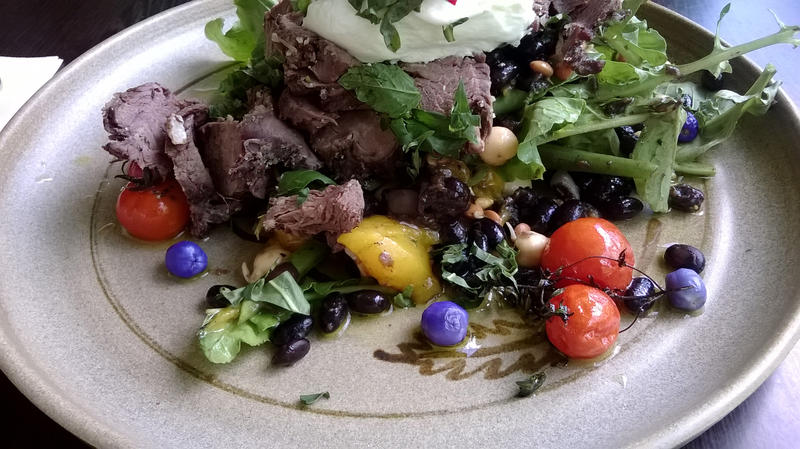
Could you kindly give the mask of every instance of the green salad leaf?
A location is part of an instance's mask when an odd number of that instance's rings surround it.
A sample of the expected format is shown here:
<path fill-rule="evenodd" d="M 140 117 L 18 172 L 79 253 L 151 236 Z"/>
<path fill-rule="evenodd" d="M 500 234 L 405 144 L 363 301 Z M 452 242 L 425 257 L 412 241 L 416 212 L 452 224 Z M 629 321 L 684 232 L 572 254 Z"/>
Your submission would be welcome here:
<path fill-rule="evenodd" d="M 446 281 L 462 288 L 474 296 L 483 297 L 488 291 L 497 286 L 511 285 L 516 287 L 516 280 L 514 276 L 519 268 L 516 259 L 517 251 L 504 240 L 495 249 L 497 255 L 484 251 L 474 243 L 468 245 L 464 243 L 452 244 L 443 248 L 441 254 L 441 260 L 442 278 Z M 473 280 L 472 284 L 456 271 L 469 261 L 470 255 L 483 263 L 471 273 Z"/>
<path fill-rule="evenodd" d="M 759 77 L 743 95 L 727 90 L 718 91 L 708 98 L 701 101 L 699 96 L 695 97 L 698 104 L 695 111 L 699 124 L 700 131 L 697 138 L 691 142 L 679 145 L 677 155 L 677 160 L 683 162 L 693 161 L 704 153 L 727 139 L 732 135 L 739 120 L 745 113 L 753 115 L 764 115 L 774 101 L 781 83 L 772 80 L 777 70 L 770 63 L 764 70 Z"/>
<path fill-rule="evenodd" d="M 242 343 L 252 346 L 257 346 L 269 341 L 271 330 L 292 314 L 288 311 L 275 309 L 264 304 L 248 300 L 244 300 L 238 304 L 219 309 L 207 309 L 205 319 L 197 335 L 201 349 L 206 358 L 213 363 L 230 363 L 240 351 Z"/>
<path fill-rule="evenodd" d="M 671 112 L 661 117 L 650 119 L 644 122 L 645 127 L 632 155 L 632 160 L 649 162 L 655 165 L 655 170 L 647 176 L 640 176 L 634 177 L 636 189 L 641 198 L 650 205 L 654 212 L 667 212 L 669 208 L 668 201 L 670 185 L 674 175 L 674 162 L 678 147 L 678 136 L 686 120 L 686 112 L 681 108 L 676 108 Z"/>
<path fill-rule="evenodd" d="M 532 375 L 524 380 L 515 382 L 519 388 L 517 395 L 517 397 L 529 397 L 543 385 L 546 379 L 546 375 L 543 371 Z"/>
<path fill-rule="evenodd" d="M 322 188 L 337 184 L 332 179 L 316 171 L 302 169 L 304 170 L 297 170 L 284 172 L 281 176 L 278 183 L 277 192 L 277 196 L 286 196 L 297 195 L 297 200 L 298 204 L 302 204 L 306 200 L 311 188 Z"/>
<path fill-rule="evenodd" d="M 409 285 L 401 292 L 397 294 L 393 297 L 393 303 L 396 307 L 403 308 L 410 308 L 416 306 L 412 298 L 413 290 L 413 286 Z"/>
<path fill-rule="evenodd" d="M 375 111 L 386 114 L 392 118 L 400 117 L 419 105 L 421 94 L 415 85 L 412 77 L 395 64 L 377 63 L 353 66 L 339 80 L 339 84 L 349 90 L 353 90 L 359 100 L 370 105 Z"/>
<path fill-rule="evenodd" d="M 662 67 L 668 60 L 666 52 L 667 46 L 666 41 L 656 30 L 648 28 L 647 22 L 632 16 L 628 21 L 619 22 L 607 28 L 602 35 L 603 42 L 616 52 L 630 65 L 638 67 L 644 66 L 655 67 Z"/>
<path fill-rule="evenodd" d="M 285 271 L 276 277 L 268 281 L 264 277 L 244 287 L 233 290 L 222 288 L 219 292 L 235 306 L 245 300 L 268 303 L 289 311 L 306 315 L 310 315 L 311 309 L 310 305 L 298 283 L 289 271 Z"/>
<path fill-rule="evenodd" d="M 270 0 L 234 0 L 238 22 L 225 32 L 223 32 L 224 20 L 220 18 L 208 22 L 205 27 L 205 34 L 208 39 L 216 43 L 224 53 L 235 60 L 245 63 L 249 61 L 260 40 L 264 36 L 263 23 L 265 14 L 275 3 Z"/>

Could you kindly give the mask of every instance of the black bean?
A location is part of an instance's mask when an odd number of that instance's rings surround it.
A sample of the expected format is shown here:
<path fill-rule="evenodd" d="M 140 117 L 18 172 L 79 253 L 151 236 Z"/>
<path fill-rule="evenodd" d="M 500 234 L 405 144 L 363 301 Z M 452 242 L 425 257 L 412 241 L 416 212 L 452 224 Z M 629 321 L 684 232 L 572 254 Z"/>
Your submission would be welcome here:
<path fill-rule="evenodd" d="M 520 61 L 524 63 L 536 60 L 548 60 L 555 52 L 556 45 L 558 40 L 558 35 L 552 28 L 546 28 L 536 33 L 532 33 L 527 35 L 522 38 L 517 49 L 517 55 Z"/>
<path fill-rule="evenodd" d="M 616 176 L 598 175 L 593 175 L 588 182 L 584 182 L 580 185 L 585 189 L 581 193 L 581 198 L 590 203 L 597 204 L 618 197 L 630 194 L 630 184 L 624 178 Z"/>
<path fill-rule="evenodd" d="M 559 203 L 553 199 L 547 198 L 539 201 L 534 208 L 524 212 L 520 210 L 521 221 L 528 224 L 534 232 L 542 234 L 547 234 L 550 222 L 555 212 L 559 207 Z"/>
<path fill-rule="evenodd" d="M 284 262 L 276 266 L 269 272 L 265 278 L 265 281 L 269 281 L 276 278 L 281 274 L 288 271 L 292 277 L 296 280 L 300 277 L 296 267 L 292 263 L 288 262 Z"/>
<path fill-rule="evenodd" d="M 350 293 L 346 297 L 350 309 L 356 312 L 364 314 L 376 314 L 381 313 L 389 309 L 391 305 L 390 299 L 380 292 L 373 290 L 361 290 L 361 291 Z"/>
<path fill-rule="evenodd" d="M 310 316 L 299 314 L 295 314 L 287 320 L 279 324 L 272 333 L 270 340 L 273 344 L 280 346 L 299 339 L 305 338 L 310 332 L 314 323 Z"/>
<path fill-rule="evenodd" d="M 223 308 L 229 306 L 231 302 L 220 293 L 220 289 L 227 288 L 234 291 L 236 287 L 229 285 L 214 285 L 207 290 L 206 297 L 206 302 L 209 308 Z"/>
<path fill-rule="evenodd" d="M 512 198 L 516 205 L 518 210 L 522 213 L 523 210 L 528 209 L 533 209 L 536 205 L 539 200 L 539 197 L 533 189 L 529 187 L 518 188 L 512 195 Z"/>
<path fill-rule="evenodd" d="M 677 210 L 688 212 L 694 212 L 699 210 L 704 200 L 704 196 L 703 192 L 687 184 L 678 184 L 671 186 L 668 201 L 670 207 Z"/>
<path fill-rule="evenodd" d="M 333 294 L 326 297 L 322 302 L 320 308 L 318 321 L 323 332 L 327 333 L 331 333 L 337 330 L 345 320 L 349 311 L 349 307 L 343 295 L 339 294 Z"/>
<path fill-rule="evenodd" d="M 310 349 L 310 341 L 304 338 L 302 339 L 296 340 L 284 345 L 278 346 L 272 358 L 272 364 L 279 366 L 289 366 L 295 363 L 307 355 Z"/>
<path fill-rule="evenodd" d="M 561 170 L 557 170 L 552 176 L 550 180 L 550 185 L 555 191 L 561 199 L 567 200 L 576 199 L 580 199 L 580 192 L 578 186 L 568 172 Z"/>
<path fill-rule="evenodd" d="M 449 244 L 464 243 L 468 241 L 468 232 L 467 228 L 461 220 L 455 220 L 440 227 L 440 235 L 442 243 L 449 245 Z"/>
<path fill-rule="evenodd" d="M 673 244 L 664 252 L 664 259 L 668 266 L 674 269 L 685 268 L 691 269 L 699 274 L 703 271 L 706 261 L 703 253 L 698 248 L 684 244 Z"/>
<path fill-rule="evenodd" d="M 422 184 L 418 200 L 418 210 L 421 214 L 434 218 L 440 222 L 450 222 L 456 217 L 460 216 L 469 206 L 471 198 L 471 194 L 468 186 L 463 182 L 452 176 L 445 176 L 441 174 L 436 174 L 427 182 Z"/>
<path fill-rule="evenodd" d="M 626 220 L 632 218 L 640 213 L 643 209 L 643 204 L 639 199 L 632 197 L 620 197 L 606 201 L 600 204 L 599 207 L 603 217 L 609 220 Z"/>
<path fill-rule="evenodd" d="M 724 78 L 722 73 L 716 77 L 707 71 L 703 71 L 701 78 L 701 82 L 702 86 L 709 90 L 713 91 L 717 91 L 723 89 L 725 82 Z"/>
<path fill-rule="evenodd" d="M 489 250 L 493 249 L 505 239 L 503 229 L 499 224 L 488 218 L 481 218 L 472 225 L 478 228 L 479 232 L 485 236 Z"/>
<path fill-rule="evenodd" d="M 645 277 L 637 277 L 632 280 L 625 293 L 628 298 L 623 299 L 623 303 L 628 310 L 635 314 L 644 312 L 651 308 L 655 300 L 652 296 L 655 292 L 655 286 L 651 280 Z"/>
<path fill-rule="evenodd" d="M 510 85 L 513 80 L 521 73 L 521 67 L 513 60 L 510 59 L 506 60 L 500 60 L 490 66 L 491 93 L 495 95 L 500 95 L 503 89 Z"/>
<path fill-rule="evenodd" d="M 580 218 L 599 216 L 598 211 L 590 204 L 577 200 L 570 200 L 565 202 L 555 210 L 549 223 L 547 235 L 551 234 L 560 227 L 565 224 Z"/>
<path fill-rule="evenodd" d="M 631 154 L 639 140 L 639 136 L 632 126 L 624 126 L 615 128 L 615 131 L 618 137 L 620 144 L 620 152 L 626 156 Z"/>
<path fill-rule="evenodd" d="M 474 244 L 479 248 L 484 251 L 488 251 L 491 249 L 489 245 L 489 241 L 487 237 L 479 228 L 471 227 L 470 230 L 470 236 L 469 241 Z"/>

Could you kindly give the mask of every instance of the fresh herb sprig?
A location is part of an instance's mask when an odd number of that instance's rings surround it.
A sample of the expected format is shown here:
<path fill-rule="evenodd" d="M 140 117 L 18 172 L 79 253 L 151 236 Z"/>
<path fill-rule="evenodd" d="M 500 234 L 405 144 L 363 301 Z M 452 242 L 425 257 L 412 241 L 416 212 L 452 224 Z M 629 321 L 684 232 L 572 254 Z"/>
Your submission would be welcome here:
<path fill-rule="evenodd" d="M 454 94 L 453 106 L 449 115 L 418 108 L 421 94 L 414 84 L 413 78 L 395 64 L 378 63 L 353 67 L 340 78 L 339 83 L 347 89 L 354 91 L 358 99 L 366 103 L 375 110 L 386 115 L 389 126 L 402 146 L 404 152 L 411 154 L 412 165 L 409 169 L 411 176 L 417 176 L 421 163 L 420 152 L 433 152 L 449 157 L 458 158 L 461 150 L 467 142 L 479 144 L 477 130 L 481 123 L 480 117 L 471 112 L 464 84 L 460 82 Z"/>

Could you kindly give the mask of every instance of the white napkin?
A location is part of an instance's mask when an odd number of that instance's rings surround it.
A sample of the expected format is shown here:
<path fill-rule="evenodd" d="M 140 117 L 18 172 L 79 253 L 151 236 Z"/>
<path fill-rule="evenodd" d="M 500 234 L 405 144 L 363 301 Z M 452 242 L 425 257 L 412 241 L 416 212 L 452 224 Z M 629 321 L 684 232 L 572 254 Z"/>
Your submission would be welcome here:
<path fill-rule="evenodd" d="M 17 58 L 0 56 L 0 131 L 22 105 L 52 77 L 64 61 L 56 56 L 32 58 Z"/>

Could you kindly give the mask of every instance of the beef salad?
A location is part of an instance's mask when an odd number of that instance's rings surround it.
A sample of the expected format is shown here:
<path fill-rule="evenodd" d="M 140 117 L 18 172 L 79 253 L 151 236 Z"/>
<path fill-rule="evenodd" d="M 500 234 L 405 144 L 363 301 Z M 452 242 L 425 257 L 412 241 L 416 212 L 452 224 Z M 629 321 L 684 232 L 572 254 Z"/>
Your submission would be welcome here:
<path fill-rule="evenodd" d="M 642 211 L 687 213 L 702 208 L 703 191 L 680 181 L 685 176 L 714 176 L 714 168 L 702 156 L 731 136 L 741 116 L 765 114 L 779 90 L 770 65 L 745 93 L 725 89 L 731 58 L 771 44 L 798 44 L 798 27 L 778 23 L 778 32 L 749 43 L 728 47 L 717 36 L 706 57 L 680 66 L 670 62 L 664 37 L 634 14 L 645 0 L 493 0 L 476 5 L 464 0 L 281 0 L 234 0 L 239 21 L 226 29 L 222 18 L 208 23 L 204 33 L 236 62 L 209 104 L 179 97 L 155 81 L 115 94 L 102 111 L 109 141 L 103 148 L 123 163 L 126 184 L 116 205 L 120 224 L 132 237 L 148 240 L 172 239 L 185 230 L 200 240 L 215 227 L 227 223 L 243 238 L 264 243 L 253 264 L 243 263 L 244 286 L 218 285 L 208 291 L 208 311 L 198 333 L 200 349 L 212 363 L 230 363 L 243 347 L 272 342 L 274 365 L 291 365 L 309 353 L 311 329 L 330 334 L 343 331 L 352 315 L 382 313 L 392 308 L 426 306 L 420 327 L 432 344 L 449 347 L 464 342 L 470 315 L 499 304 L 515 307 L 526 320 L 542 324 L 553 347 L 569 358 L 590 359 L 608 353 L 620 332 L 620 310 L 639 317 L 661 298 L 680 311 L 701 311 L 707 295 L 700 275 L 706 262 L 698 248 L 677 244 L 664 254 L 671 271 L 662 284 L 636 269 L 633 249 L 613 221 L 630 219 Z M 172 274 L 191 279 L 205 272 L 208 260 L 197 242 L 185 240 L 170 247 L 164 261 Z M 521 395 L 540 382 L 533 378 L 521 386 Z"/>

